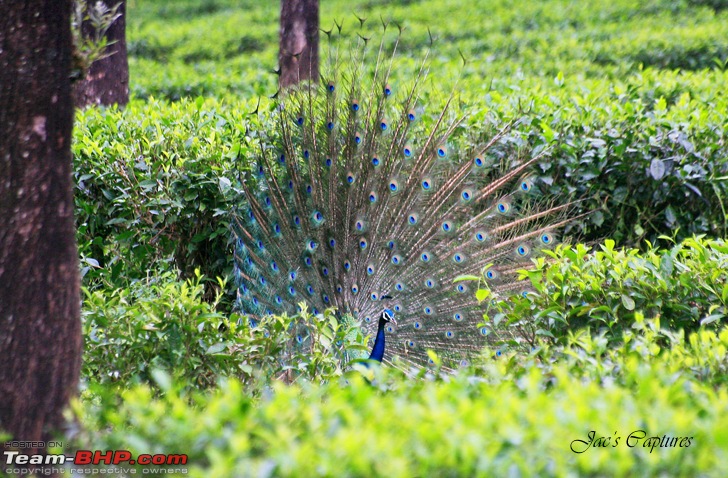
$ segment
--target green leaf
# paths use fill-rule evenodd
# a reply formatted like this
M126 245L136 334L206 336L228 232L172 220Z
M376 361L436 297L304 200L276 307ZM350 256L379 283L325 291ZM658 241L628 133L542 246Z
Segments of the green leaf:
M208 355L212 355L221 353L222 351L226 350L227 346L225 343L221 342L212 345L206 349L205 353Z
M622 294L621 297L622 303L625 308L626 309L630 311L634 310L635 306L635 301L630 297L628 295Z
M475 296L478 301L478 302L482 302L487 299L490 294L490 290L486 289L479 289L475 291Z

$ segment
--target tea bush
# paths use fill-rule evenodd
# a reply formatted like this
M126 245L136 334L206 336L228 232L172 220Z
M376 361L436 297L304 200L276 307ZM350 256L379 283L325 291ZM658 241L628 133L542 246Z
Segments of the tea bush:
M493 300L489 325L504 340L511 336L516 337L513 342L534 346L538 338L554 342L563 342L572 332L586 327L607 332L606 338L611 341L621 338L623 332L634 328L636 318L641 316L658 317L663 326L671 330L683 330L687 333L706 327L715 328L725 324L728 313L728 246L722 241L692 238L665 250L649 249L642 253L635 249L616 249L614 241L608 240L591 254L583 243L570 247L558 247L553 251L546 251L547 257L536 258L533 270L520 272L532 289L526 297L516 296L500 301Z
M260 400L251 398L236 380L229 380L209 394L185 393L169 379L161 379L165 392L157 398L147 385L124 391L121 400L109 394L77 411L85 424L84 442L97 449L126 449L146 453L187 453L189 476L570 476L717 476L728 467L728 394L724 385L716 388L714 383L726 383L728 329L670 336L670 348L664 348L659 326L640 321L645 327L625 334L620 347L607 351L605 341L587 334L572 337L564 347L541 348L522 360L508 354L448 376L413 381L393 368L376 369L373 385L353 370L344 383L284 385L279 382ZM681 445L667 446L674 437L688 438Z
M360 330L350 321L339 321L330 310L315 317L304 310L295 317L265 317L255 321L234 315L227 317L215 311L216 303L203 302L203 278L197 270L195 278L184 281L177 280L175 272L158 273L146 279L133 282L129 287L112 291L106 290L86 291L82 315L85 341L83 361L83 378L93 390L100 384L109 389L125 389L136 383L156 384L155 373L166 373L173 379L195 389L204 389L214 386L221 377L236 377L254 391L264 383L273 379L325 381L340 376L346 363L364 348Z

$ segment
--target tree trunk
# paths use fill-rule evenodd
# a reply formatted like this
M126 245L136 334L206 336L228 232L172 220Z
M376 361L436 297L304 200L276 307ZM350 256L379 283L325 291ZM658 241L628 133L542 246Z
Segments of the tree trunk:
M317 82L319 74L318 46L319 42L319 9L318 0L281 0L280 40L279 63L280 72L279 85L283 88L296 84L301 81L311 79Z
M126 8L126 0L106 0L105 4L110 8L117 4L121 4L118 11L121 15L109 28L105 34L109 44L105 53L110 56L94 61L90 66L84 79L77 82L73 85L73 90L75 105L80 108L90 105L101 105L108 106L114 104L122 106L127 104L129 100L129 74L125 30ZM83 35L93 35L92 26L86 20L82 25Z
M62 412L77 389L80 367L81 339L79 271L75 233L71 170L72 166L71 139L74 112L70 80L72 45L70 26L71 0L0 1L0 429L10 434L12 440L29 441L45 441L64 424ZM33 453L45 447L34 445L23 449L22 453Z

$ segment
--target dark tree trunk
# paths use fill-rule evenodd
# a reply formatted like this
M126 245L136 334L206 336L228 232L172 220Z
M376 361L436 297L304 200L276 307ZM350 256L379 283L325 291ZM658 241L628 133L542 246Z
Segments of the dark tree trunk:
M317 81L319 74L318 48L319 40L319 9L318 0L281 0L280 41L279 61L280 75L279 84L283 88L296 84L301 81L309 79Z
M13 440L32 441L46 440L63 425L62 412L77 389L80 368L81 338L79 272L75 234L71 168L71 138L74 112L70 80L72 45L70 26L71 0L0 1L0 428L11 435ZM28 447L23 452L33 453L37 447Z
M114 104L122 106L127 104L129 100L129 74L125 30L126 8L126 0L105 0L106 5L110 8L117 4L121 4L118 11L121 15L107 30L106 35L109 45L105 53L111 55L93 62L89 68L85 78L73 84L73 93L76 106L82 108L89 105L101 105L108 106ZM93 34L92 27L87 20L82 26L83 33L88 36Z

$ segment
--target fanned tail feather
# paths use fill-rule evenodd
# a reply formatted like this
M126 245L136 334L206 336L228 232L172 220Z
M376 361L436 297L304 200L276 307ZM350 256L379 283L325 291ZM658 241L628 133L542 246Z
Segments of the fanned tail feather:
M388 324L385 362L407 367L428 363L427 349L437 351L445 367L458 367L488 342L488 328L483 325L483 306L477 303L472 284L454 279L467 275L484 276L495 293L519 291L522 287L514 277L536 251L555 244L558 230L573 219L574 203L554 204L538 194L538 186L529 174L548 152L525 157L502 143L515 123L509 123L480 144L459 149L449 146L464 117L450 119L454 90L438 113L425 119L418 92L428 72L425 58L408 88L398 91L390 84L401 28L394 38L384 35L375 50L373 68L366 68L371 40L358 36L349 58L339 45L344 40L334 33L327 33L329 48L320 83L305 83L280 95L274 112L278 128L262 139L254 165L241 185L245 196L233 218L238 307L249 314L295 313L300 302L306 302L315 314L329 307L357 316L372 335L383 306L382 295L394 297L385 303L397 315L397 325Z

